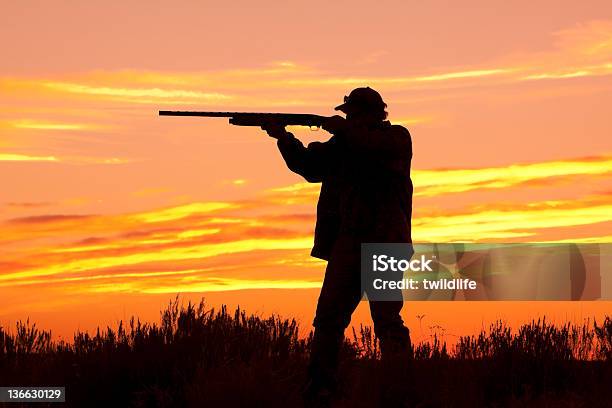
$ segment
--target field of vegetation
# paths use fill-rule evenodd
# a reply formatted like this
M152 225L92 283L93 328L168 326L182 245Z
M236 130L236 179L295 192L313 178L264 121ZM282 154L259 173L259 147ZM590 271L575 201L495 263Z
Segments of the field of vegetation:
M18 322L16 328L0 328L0 386L53 385L66 387L66 406L77 407L242 407L290 407L302 405L301 392L304 384L311 337L299 335L297 322L273 316L266 318L250 315L239 309L234 311L208 309L205 303L182 305L177 297L162 313L160 323L143 323L134 318L113 328L99 329L94 333L77 332L71 342L54 341L50 332L38 328L31 322ZM408 366L381 360L377 341L368 327L363 327L345 342L340 370L340 392L334 404L339 407L374 407L381 406L416 407L539 406L562 407L597 407L612 406L612 319L606 317L602 322L586 322L582 325L554 326L542 319L512 330L499 321L477 336L462 337L450 348L436 337L415 346L413 361ZM10 407L21 406L13 402Z

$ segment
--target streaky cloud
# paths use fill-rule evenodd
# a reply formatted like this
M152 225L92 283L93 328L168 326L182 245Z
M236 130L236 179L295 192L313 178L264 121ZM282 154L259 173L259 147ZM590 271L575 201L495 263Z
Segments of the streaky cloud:
M0 153L0 162L59 162L58 158L54 156L36 156L21 154L4 153Z

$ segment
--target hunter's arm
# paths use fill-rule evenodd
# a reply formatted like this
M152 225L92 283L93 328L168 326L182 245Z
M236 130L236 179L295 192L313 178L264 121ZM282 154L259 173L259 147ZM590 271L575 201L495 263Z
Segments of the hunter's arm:
M285 136L278 138L277 145L289 169L305 178L309 182L321 182L327 173L331 147L331 141L325 142L312 142L306 147L292 134L287 132Z

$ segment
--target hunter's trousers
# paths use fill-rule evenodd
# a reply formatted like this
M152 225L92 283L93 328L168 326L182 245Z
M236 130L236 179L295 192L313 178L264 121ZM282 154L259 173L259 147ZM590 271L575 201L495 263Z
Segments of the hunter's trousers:
M342 236L337 239L328 262L322 288L318 301L314 323L315 329L311 352L311 358L309 368L309 375L311 380L324 386L335 386L335 380L339 354L344 338L344 332L350 323L351 316L362 298L360 270L360 243L350 236ZM369 306L374 325L374 331L380 342L381 352L383 359L388 355L396 353L411 353L409 330L405 327L400 314L404 301L396 301L370 301Z

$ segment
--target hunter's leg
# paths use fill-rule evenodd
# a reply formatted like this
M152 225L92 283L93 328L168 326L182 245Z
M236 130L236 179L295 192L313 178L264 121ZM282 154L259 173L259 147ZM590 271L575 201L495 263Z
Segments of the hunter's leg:
M311 353L311 359L309 367L309 374L311 382L315 387L323 387L333 390L336 385L336 373L339 353L344 339L344 331L350 323L351 316L360 301L359 262L359 254L340 244L335 247L327 267L322 289L318 302L314 324L315 329Z
M370 301L370 309L374 325L375 332L380 342L381 351L383 359L388 358L396 358L400 355L409 356L413 353L408 329L404 324L400 312L403 306L403 301L396 301Z

